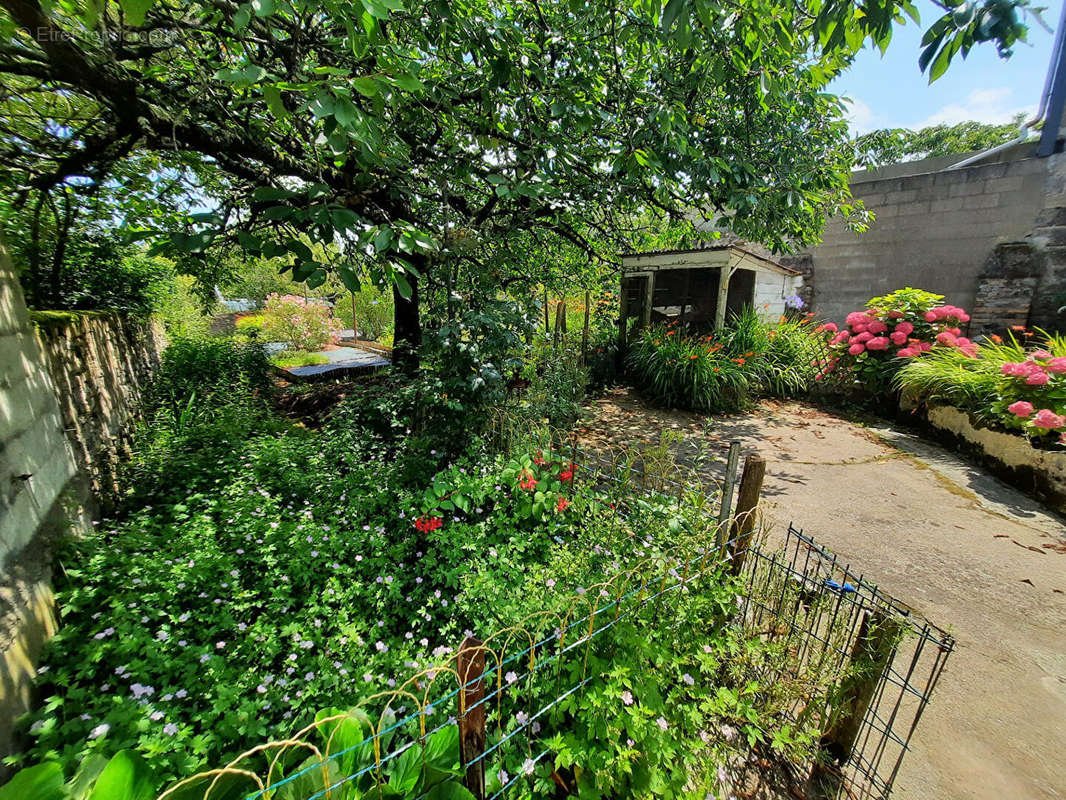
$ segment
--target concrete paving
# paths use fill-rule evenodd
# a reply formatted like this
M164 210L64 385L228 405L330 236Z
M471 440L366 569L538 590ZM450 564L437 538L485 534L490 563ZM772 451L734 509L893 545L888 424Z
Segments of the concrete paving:
M380 352L355 346L343 346L328 350L324 350L319 353L329 359L329 363L286 368L288 372L299 378L307 378L327 375L331 373L339 374L343 371L369 369L387 366L392 362Z
M1066 797L1066 523L1038 503L940 447L888 426L864 427L803 404L765 402L753 413L724 418L655 410L627 392L615 391L589 408L587 440L658 441L661 430L673 431L685 438L674 447L680 452L702 445L724 449L732 439L768 459L763 501L769 518L780 529L792 521L883 588L956 636L958 644L903 763L893 796L921 800L1004 800Z

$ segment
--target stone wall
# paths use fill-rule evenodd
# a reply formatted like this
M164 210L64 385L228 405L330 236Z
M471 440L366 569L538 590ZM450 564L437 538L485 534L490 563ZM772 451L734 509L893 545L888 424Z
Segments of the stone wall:
M115 490L115 466L127 446L130 425L145 382L159 358L164 342L160 329L147 320L127 320L111 314L28 314L20 286L0 241L0 757L14 750L13 721L31 705L31 682L41 647L55 631L56 621L50 584L52 543L62 534L86 530L100 498L105 498Z
M863 307L868 299L908 285L946 295L949 302L971 309L976 297L978 280L997 245L1026 239L1045 207L1045 185L1049 160L1029 157L1003 163L984 164L958 169L896 176L892 171L857 173L852 181L852 192L876 217L867 232L858 235L846 229L839 218L832 220L825 230L822 244L806 252L811 258L811 276L807 283L813 293L813 308L821 318L840 320L850 311ZM926 169L942 169L942 165L929 163ZM920 169L923 162L908 165L910 169Z

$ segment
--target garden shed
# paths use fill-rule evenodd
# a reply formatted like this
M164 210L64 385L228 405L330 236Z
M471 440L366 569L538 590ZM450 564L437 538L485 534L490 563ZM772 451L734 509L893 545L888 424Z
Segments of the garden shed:
M750 305L763 314L776 316L785 313L785 300L796 292L802 281L800 273L737 245L726 244L687 250L666 250L622 255L621 316L624 336L631 330L654 324L674 321L696 329L721 328L730 314Z

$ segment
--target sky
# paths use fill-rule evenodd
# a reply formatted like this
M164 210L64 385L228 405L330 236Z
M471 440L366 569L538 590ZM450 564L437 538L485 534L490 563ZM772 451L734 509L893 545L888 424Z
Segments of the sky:
M898 26L883 58L877 49L861 52L852 67L832 84L831 90L853 100L849 116L853 133L858 134L881 128L902 127L914 129L943 123L952 124L968 120L990 123L1009 122L1016 113L1033 114L1038 107L1050 59L1053 35L1030 19L1028 43L1018 43L1010 60L1000 59L992 43L976 46L964 61L957 55L947 72L931 85L917 66L922 32L937 18L936 7L923 0L919 5L923 25ZM1059 23L1063 0L1045 0L1033 4L1048 6L1042 16L1048 27L1054 29Z

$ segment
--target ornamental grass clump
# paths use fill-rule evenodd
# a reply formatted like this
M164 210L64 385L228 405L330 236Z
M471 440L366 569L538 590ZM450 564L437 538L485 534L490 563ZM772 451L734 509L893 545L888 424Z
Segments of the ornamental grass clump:
M732 412L744 409L758 395L793 396L807 390L817 371L814 361L820 343L813 339L810 314L798 320L781 317L775 325L765 321L754 309L746 308L730 320L726 327L714 334L688 335L676 324L646 329L632 346L628 359L631 374L637 386L653 395L658 402L668 406L713 412Z

